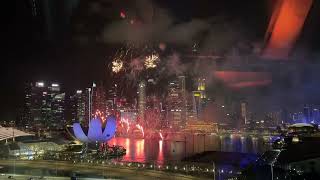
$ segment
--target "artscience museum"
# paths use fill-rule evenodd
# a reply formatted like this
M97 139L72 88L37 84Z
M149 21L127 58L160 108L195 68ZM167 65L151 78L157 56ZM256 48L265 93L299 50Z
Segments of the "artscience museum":
M115 116L110 115L112 116L108 116L105 125L105 127L103 127L103 123L101 119L97 118L93 119L90 121L88 130L87 135L84 130L80 123L74 123L73 126L73 132L76 139L82 142L86 143L97 142L104 143L108 141L114 137L116 130L116 120Z

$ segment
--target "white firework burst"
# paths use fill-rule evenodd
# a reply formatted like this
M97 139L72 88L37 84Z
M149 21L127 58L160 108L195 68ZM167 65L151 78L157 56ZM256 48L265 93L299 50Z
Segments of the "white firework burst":
M157 64L159 60L159 56L156 54L152 54L148 56L146 56L144 63L144 64L146 68L147 69L156 68L157 66Z
M123 62L119 59L117 59L113 61L112 64L112 71L115 73L119 73L123 68Z

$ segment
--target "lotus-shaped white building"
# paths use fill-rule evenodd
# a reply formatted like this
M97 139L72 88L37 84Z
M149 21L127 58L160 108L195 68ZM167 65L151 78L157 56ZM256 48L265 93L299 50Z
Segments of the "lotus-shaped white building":
M79 141L87 143L94 142L99 142L103 143L108 141L109 140L114 136L116 129L116 118L113 116L108 116L105 128L103 128L101 120L97 118L96 119L92 119L89 124L88 134L86 135L81 126L80 123L74 123L73 126L73 131L75 136Z

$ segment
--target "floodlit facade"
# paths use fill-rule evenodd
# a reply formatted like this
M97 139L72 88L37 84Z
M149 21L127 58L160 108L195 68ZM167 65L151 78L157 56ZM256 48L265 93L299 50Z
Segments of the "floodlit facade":
M206 80L204 79L199 78L197 84L198 82L197 91L192 91L193 111L194 115L193 115L197 120L202 119L201 115L208 102L208 99L206 93Z
M9 155L12 156L20 156L21 159L32 159L36 157L34 156L46 154L45 153L45 152L52 151L56 152L65 150L65 145L60 145L54 142L40 141L34 141L29 142L17 142L19 143L9 145Z
M88 116L85 116L86 104L87 97L85 91L79 90L77 90L75 94L71 96L70 97L71 111L72 117L71 119L72 123L76 122L77 119L80 123L85 123L86 121L86 117Z
M178 129L185 126L186 120L186 83L185 76L179 76L178 78L169 82L168 87L168 95L166 100L167 102L167 118L169 122L167 123L173 128Z
M106 124L104 129L103 126L103 121L97 118L90 121L88 133L87 136L84 132L80 124L81 123L74 123L73 126L73 131L75 136L79 141L87 143L94 142L102 142L100 143L106 142L111 139L115 135L116 127L116 120L115 116L108 116L107 119Z
M63 128L65 124L65 113L64 115L65 107L65 93L61 91L61 86L57 83L51 83L40 81L28 84L26 89L25 102L25 112L24 119L22 119L22 125L27 126L33 127L38 129L47 128L54 129Z
M140 120L140 121L144 123L144 119L146 106L146 85L145 81L141 81L139 84L138 91L138 113Z

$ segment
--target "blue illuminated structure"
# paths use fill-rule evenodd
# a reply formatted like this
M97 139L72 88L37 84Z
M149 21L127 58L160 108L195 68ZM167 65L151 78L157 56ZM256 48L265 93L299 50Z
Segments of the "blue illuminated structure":
M88 135L85 134L80 124L81 123L74 123L73 126L73 131L75 136L79 141L87 143L94 142L99 142L103 143L108 141L109 140L114 136L116 129L116 120L115 116L108 116L107 118L107 122L105 128L103 129L101 120L96 118L97 119L92 119L89 124L89 126Z

